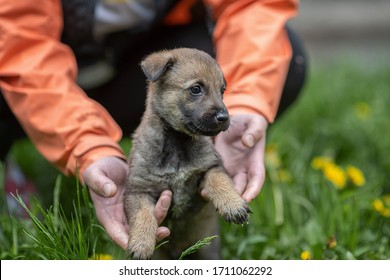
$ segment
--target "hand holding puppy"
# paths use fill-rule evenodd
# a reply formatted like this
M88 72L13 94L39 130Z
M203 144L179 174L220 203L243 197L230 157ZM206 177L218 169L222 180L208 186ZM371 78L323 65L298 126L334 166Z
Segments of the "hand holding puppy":
M110 237L123 249L127 249L128 239L128 226L124 211L123 200L125 189L125 184L128 174L128 165L122 160L115 157L105 157L97 161L89 166L84 173L84 180L89 188L91 198L95 207L97 218L106 230ZM154 212L154 215L160 225L167 214L171 203L172 195L171 191L164 191L157 202ZM159 240L166 238L170 233L169 229L165 227L158 227L155 237Z
M231 125L228 131L222 132L216 136L215 143L215 148L222 158L225 167L229 174L233 179L236 189L247 202L251 201L258 195L265 180L264 155L266 138L266 130L268 126L268 122L263 116L254 114L239 114L231 116Z

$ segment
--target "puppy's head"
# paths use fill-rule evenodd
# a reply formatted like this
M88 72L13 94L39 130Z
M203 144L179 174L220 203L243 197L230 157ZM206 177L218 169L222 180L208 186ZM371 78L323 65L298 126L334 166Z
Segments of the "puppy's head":
M192 136L199 135L214 136L228 128L230 123L228 113L222 99L226 84L223 74L219 66L214 59L205 52L194 49L181 48L168 51L163 51L151 54L144 59L141 63L141 67L149 81L148 102L154 112L174 129Z

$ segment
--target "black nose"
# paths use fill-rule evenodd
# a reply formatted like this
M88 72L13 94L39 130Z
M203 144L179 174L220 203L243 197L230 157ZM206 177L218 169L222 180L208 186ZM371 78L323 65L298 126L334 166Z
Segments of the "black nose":
M226 122L229 118L228 112L225 110L224 110L217 112L216 117L216 118L218 122L218 123L222 123Z

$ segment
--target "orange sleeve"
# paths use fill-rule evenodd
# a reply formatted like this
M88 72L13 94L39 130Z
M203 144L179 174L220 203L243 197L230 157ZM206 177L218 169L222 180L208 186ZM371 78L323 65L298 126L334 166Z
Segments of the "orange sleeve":
M77 66L74 55L69 48L60 42L62 27L61 0L47 0L38 2L29 0L0 0L0 87L5 99L27 134L40 152L51 162L67 175L75 174L78 169L81 177L86 167L97 159L106 156L116 156L124 158L118 143L123 133L104 108L89 98L76 84Z
M283 88L292 54L291 46L285 28L286 22L297 13L298 5L298 0L242 0L238 1L226 0L203 0L211 8L216 24L213 36L218 61L224 72L228 85L224 100L231 114L254 112L259 113L266 117L269 122L273 122L276 116Z

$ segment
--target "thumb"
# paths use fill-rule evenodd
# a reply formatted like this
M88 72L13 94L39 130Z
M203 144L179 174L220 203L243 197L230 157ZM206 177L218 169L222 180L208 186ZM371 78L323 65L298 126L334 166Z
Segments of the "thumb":
M265 136L266 129L268 125L267 121L264 117L256 115L249 116L248 114L247 126L241 138L243 145L250 148L254 146L261 138Z
M115 183L109 178L104 174L104 172L98 169L93 169L95 170L86 170L84 173L84 181L92 191L93 191L100 196L107 197L111 197L115 195L117 191L117 187Z

